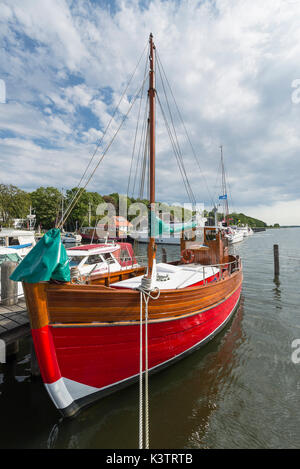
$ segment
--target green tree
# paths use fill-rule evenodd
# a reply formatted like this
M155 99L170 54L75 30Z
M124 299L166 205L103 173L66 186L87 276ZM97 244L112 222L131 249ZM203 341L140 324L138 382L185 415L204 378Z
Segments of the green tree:
M42 229L49 229L54 227L56 222L61 212L62 193L58 189L54 187L41 187L30 193L33 209L35 210L36 218L36 224L41 225Z
M76 229L76 227L80 227L86 225L90 222L91 225L94 226L96 221L96 210L98 205L104 202L104 198L97 192L89 192L82 188L79 193L77 188L76 187L66 191L65 206L66 212L70 204L74 205L68 217L66 223L65 227L72 230ZM74 204L72 201L77 192L78 192L78 196L75 197Z
M8 225L13 218L25 218L29 213L31 201L30 196L28 193L18 188L17 186L11 185L0 184L0 213L1 223L4 225Z

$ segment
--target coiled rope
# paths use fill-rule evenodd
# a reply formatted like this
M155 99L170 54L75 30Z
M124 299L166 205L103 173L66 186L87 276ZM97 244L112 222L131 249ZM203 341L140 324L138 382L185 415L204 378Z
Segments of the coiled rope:
M139 449L143 449L144 437L144 429L145 431L145 449L149 449L149 400L148 363L148 305L150 298L154 300L158 299L160 295L160 290L157 288L150 290L150 280L148 285L147 280L144 276L143 280L143 284L136 289L140 291L140 352L139 359L140 357L139 380ZM143 322L145 326L145 395L143 400ZM143 302L145 305L145 318L143 321ZM152 296L154 292L158 292L156 296ZM145 413L145 424L143 417Z

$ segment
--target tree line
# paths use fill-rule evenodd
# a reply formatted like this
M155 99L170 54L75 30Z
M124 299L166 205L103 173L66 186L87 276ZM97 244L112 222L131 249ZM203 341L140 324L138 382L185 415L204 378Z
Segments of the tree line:
M36 227L40 226L41 230L47 230L54 227L68 208L78 191L77 187L67 190L64 192L52 186L46 187L40 187L31 192L26 192L13 185L8 185L0 184L0 223L3 227L12 225L13 219L26 219L27 215L32 211L36 218ZM64 225L65 231L73 231L87 225L94 226L106 213L98 216L95 211L100 203L111 204L115 209L116 216L119 212L120 195L117 193L112 193L108 195L101 195L97 192L91 192L81 189L79 198L73 208ZM176 218L180 219L182 212L182 207L171 207L166 204L160 204L160 210L171 210L170 216L170 220ZM127 208L132 204L138 202L148 205L149 201L145 199L137 199L130 197L126 197ZM192 214L190 210L185 210L185 217L189 218ZM129 221L137 215L128 215Z
M11 226L14 218L25 219L31 210L36 217L36 227L40 226L42 230L52 229L62 217L62 213L66 211L79 189L75 187L64 192L52 186L44 187L40 187L31 192L27 192L13 185L0 184L0 222L1 226ZM97 192L91 192L81 189L81 194L79 198L67 219L63 229L69 231L73 231L89 224L94 227L101 217L96 212L97 206L102 203L112 204L115 209L116 214L119 214L120 195L117 193L112 193L108 195L101 195ZM260 220L245 215L241 213L233 213L229 215L231 225L243 224L252 227L267 227L266 223ZM160 203L160 211L170 212L170 221L176 219L181 220L183 207L170 206ZM138 202L148 205L150 201L126 197L127 208L132 204ZM185 209L185 220L192 216L192 212ZM213 218L214 214L212 212L204 211L204 216ZM218 220L221 221L223 216L222 214L218 214ZM137 215L128 215L129 221Z

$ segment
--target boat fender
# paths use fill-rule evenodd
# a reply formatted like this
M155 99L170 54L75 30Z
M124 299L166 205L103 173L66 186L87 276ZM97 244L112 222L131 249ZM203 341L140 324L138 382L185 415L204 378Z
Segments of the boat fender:
M187 264L188 263L192 263L194 260L195 256L193 251L189 249L185 249L182 253L182 258L183 262Z

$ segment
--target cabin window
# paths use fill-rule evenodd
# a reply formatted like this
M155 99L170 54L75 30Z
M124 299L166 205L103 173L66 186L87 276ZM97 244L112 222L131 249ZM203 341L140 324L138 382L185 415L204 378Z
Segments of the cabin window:
M212 230L207 231L209 230L206 231L206 236L205 236L208 241L211 241L216 240L216 231Z
M115 260L112 256L111 253L105 253L103 254L102 255L103 259L108 263L111 264L115 262Z
M10 237L9 240L9 246L13 246L20 245L19 240L16 238Z
M99 254L95 255L90 255L86 261L85 264L89 265L96 264L100 262L102 262L102 260Z
M69 263L70 267L74 267L78 266L81 262L86 256L73 256L75 257L70 257L69 259Z
M120 260L123 262L130 260L131 260L131 257L127 249L128 248L122 248L120 254Z

